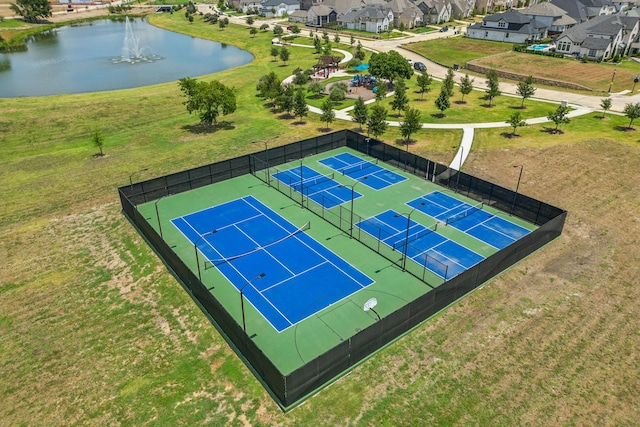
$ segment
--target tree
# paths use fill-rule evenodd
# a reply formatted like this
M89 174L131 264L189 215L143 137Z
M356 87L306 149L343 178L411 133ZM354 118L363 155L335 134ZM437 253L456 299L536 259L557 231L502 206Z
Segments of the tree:
M229 22L228 18L223 18L225 19L220 19L218 22L219 27L221 30L228 26Z
M366 55L365 51L363 50L362 45L360 41L358 41L358 43L356 46L356 51L355 49L354 57L359 60L362 61L365 59Z
M248 16L246 19L247 24L250 26L252 26L255 21L255 18L252 16Z
M409 102L406 92L406 85L402 79L398 79L395 85L395 94L391 106L392 109L398 111L397 116L399 117L402 111L406 109Z
M273 30L274 35L279 38L283 34L284 30L283 29L280 25L276 25Z
M269 28L269 25L265 23L260 26L260 30L265 31Z
M454 94L454 73L453 71L450 67L447 72L447 74L442 84L442 90L444 90L448 97L451 98Z
M322 52L322 43L318 36L316 35L313 42L314 44L314 48L316 53L318 53L318 54Z
M375 88L375 92L376 100L377 103L385 99L387 92L387 85L383 82L378 82Z
M294 90L293 85L287 84L283 88L280 94L275 101L276 106L281 110L286 112L288 115L292 111L294 103Z
M331 42L324 44L322 51L323 54L328 56L331 55Z
M52 7L48 0L17 0L16 4L11 2L10 9L18 15L22 16L25 22L32 23L37 23L40 18L52 17Z
M626 104L623 111L626 117L630 119L630 122L628 127L629 129L633 129L632 125L634 120L640 117L640 103L628 103L630 104Z
M468 74L465 74L465 76L461 78L460 83L460 91L462 94L462 103L465 103L464 99L465 95L468 95L473 89L473 85L474 79L470 79Z
M449 108L450 108L450 104L449 97L445 89L443 87L438 97L435 101L436 108L437 107L440 111L442 116L444 116L444 111Z
M291 29L291 32L296 35L300 33L301 31L300 27L296 24L294 24Z
M270 55L273 57L273 61L274 61L278 60L276 59L280 54L280 49L276 46L271 45Z
M334 121L335 117L335 113L333 110L333 102L330 98L326 98L323 102L321 108L322 109L321 120L322 122L326 123L326 128L329 129L329 125Z
M340 37L338 33L336 33L334 37L334 41L336 44L340 43Z
M378 79L385 79L392 83L395 79L399 78L410 79L413 74L413 70L410 64L397 52L393 50L387 53L373 53L369 61L370 66L369 71L370 74Z
M329 44L330 43L330 39L327 31L323 31L323 35L322 38L325 44Z
M355 38L353 34L350 34L350 45L352 48L355 42Z
M195 111L199 114L201 123L211 126L217 122L217 118L220 114L225 115L233 113L236 109L236 97L234 89L228 87L216 80L210 82L200 81L190 78L181 78L178 83L183 93L188 97L184 104L190 114Z
M608 111L612 106L612 102L610 97L608 97L602 99L600 105L603 110L602 120L603 118L604 120L606 111Z
M322 93L324 89L324 85L322 83L318 82L313 82L308 85L307 90L310 93L312 93L314 98L315 98L319 97L320 93Z
M256 86L256 89L259 93L260 97L264 98L273 102L281 92L282 88L282 82L277 76L274 71L262 76Z
M406 27L404 23L400 23L399 28L398 28L401 34L405 31L406 31Z
M293 83L298 86L302 86L302 85L306 84L309 79L308 75L302 71L297 71L294 75Z
M556 110L548 114L547 118L552 121L556 124L555 132L557 133L560 124L566 124L570 122L570 120L567 116L569 112L569 107L564 106L560 104Z
M308 115L308 107L306 103L305 97L305 93L303 88L298 88L295 93L294 97L294 101L293 110L296 117L299 117L300 121L302 121L302 118Z
M332 85L330 90L329 97L333 102L337 102L341 101L345 99L345 95L348 90L348 86L344 83L343 82L339 82Z
M281 60L282 60L284 65L286 65L286 63L290 56L290 52L286 47L282 47L279 52L279 56Z
M400 125L400 129L402 136L406 139L407 143L410 141L410 136L414 133L421 129L422 125L420 121L421 114L419 110L415 108L408 108L405 115L405 120Z
M512 136L516 136L516 131L518 127L521 127L526 125L526 121L522 120L520 112L519 111L512 114L507 122L513 129Z
M495 70L490 70L487 76L487 83L488 89L486 90L487 96L489 100L489 107L492 103L492 100L496 97L501 95L499 88L499 84L498 75Z
M252 36L252 38L255 38L255 34L256 35L258 31L255 27L251 27L250 29L250 33Z
M190 14L187 16L187 20L188 18L189 23L193 23L194 19L192 14ZM221 28L223 28L222 21L219 21L220 27Z
M361 96L359 96L354 105L354 109L352 111L353 116L352 120L360 125L360 129L362 131L363 125L367 123L368 109L366 104Z
M367 133L372 135L377 138L378 136L383 134L386 131L387 125L386 121L387 111L383 106L376 104L371 108L371 113L367 120Z
M97 156L101 157L104 156L103 149L105 137L97 128L93 130L92 137L92 142L95 147L99 149L99 153Z
M429 91L430 90L430 86L433 80L431 76L425 71L427 70L423 70L417 77L417 84L420 89L421 96L420 100L421 99L422 101L424 93Z
M522 97L522 101L521 108L524 108L524 104L525 100L533 96L536 90L536 89L533 85L534 80L532 76L528 76L522 81L517 84L517 89L516 91L519 96Z

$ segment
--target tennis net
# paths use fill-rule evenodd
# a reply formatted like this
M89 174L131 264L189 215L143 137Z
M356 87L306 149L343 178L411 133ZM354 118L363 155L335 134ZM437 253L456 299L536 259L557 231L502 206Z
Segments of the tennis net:
M484 205L484 202L479 202L481 203L471 206L463 211L453 215L446 219L446 226L452 223L463 219L469 216L482 209Z
M249 251L229 257L225 257L218 259L209 260L205 261L205 269L227 263L234 260L238 259L257 252L264 250L269 247L275 245L284 241L298 234L310 229L310 222L307 222L301 227L292 232L287 235L276 240L261 246L259 246Z
M373 160L375 161L370 161L366 160L352 165L347 166L341 169L340 172L344 175L350 175L354 173L370 167L376 165L378 161L378 159Z
M424 237L437 230L437 223L433 224L435 225L423 229L417 232L409 234L408 238L403 237L403 238L396 241L392 246L394 250L398 250L400 248L404 247L405 243L408 244L411 242L418 240Z
M329 173L331 174L315 176L307 179L300 182L292 182L291 185L296 191L300 192L301 188L303 189L311 187L334 179L334 173Z

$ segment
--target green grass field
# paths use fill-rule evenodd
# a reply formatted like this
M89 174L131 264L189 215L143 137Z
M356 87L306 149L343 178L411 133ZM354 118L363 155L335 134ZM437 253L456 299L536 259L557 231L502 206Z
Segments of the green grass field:
M634 214L640 201L635 181L640 165L639 131L624 131L628 118L591 113L562 126L564 134L550 135L543 125L520 128L516 139L501 136L506 129L477 129L472 150L463 170L513 189L519 165L525 165L520 191L570 211L563 236L381 352L285 416L121 213L115 188L127 184L131 173L146 167L135 179L149 178L264 149L263 140L274 146L316 135L323 126L312 114L301 125L274 115L255 94L255 82L272 69L283 78L295 68L316 62L310 53L294 53L286 68L267 57L272 33L260 33L252 40L245 28L218 28L175 15L152 16L151 22L195 36L225 41L253 52L255 62L211 76L238 89L238 109L223 128L207 131L197 126L197 117L186 114L176 82L115 92L0 100L0 190L4 199L0 205L0 363L0 425L281 425L285 426L374 425L390 426L431 425L568 425L636 425L640 415L638 350L640 346L637 219ZM422 130L413 136L412 152L449 164L462 136L460 130ZM90 134L95 127L106 133L105 157L95 159ZM398 129L391 129L381 137L391 144L402 144ZM334 122L332 128L356 128L353 123ZM478 110L477 121L485 121L483 109Z

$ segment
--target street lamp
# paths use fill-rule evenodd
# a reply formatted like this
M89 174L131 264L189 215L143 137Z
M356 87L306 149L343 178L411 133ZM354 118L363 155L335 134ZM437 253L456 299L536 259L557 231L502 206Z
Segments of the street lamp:
M129 175L130 183L130 189L133 194L133 187L132 189L133 184L132 177L137 174L148 170L148 168L144 168L139 170L138 170L134 172Z
M512 215L514 210L519 187L521 178L523 171L523 165L515 165L512 167L516 168L520 168L518 179L516 187L512 204L511 208L510 215Z
M459 184L459 180L461 172L462 162L464 155L464 149L462 145L460 147L460 152L459 167L457 176L456 189L456 193L458 192Z
M354 187L362 181L357 181L353 184L352 185L344 184L339 186L342 187L347 187L351 189L351 196L350 211L351 209L350 218L350 238L354 237L353 236L353 228L354 206ZM367 177L363 177L362 180L368 179L367 178Z
M613 72L612 76L608 90L609 94L611 92L614 81L614 80L616 73L616 69L614 69Z
M406 141L405 159L404 169L406 172L407 168L408 159L409 149L409 138L407 138Z
M370 156L370 147L371 139L372 138L368 137L364 139L366 140L365 141L367 145L367 156Z
M299 191L301 195L301 208L304 208L304 191L303 184L304 186L303 179L303 162L305 158L310 156L314 154L309 154L299 159L300 163L300 174L299 172L300 178L300 187ZM290 159L289 161L295 161L291 159Z
M402 270L405 271L406 269L406 263L408 247L408 243L410 224L411 219L410 221L411 216L414 212L414 211L420 207L425 205L425 202L422 202L415 207L407 214L406 213L407 219L407 224L405 238L403 255ZM403 214L400 214L396 216L399 216Z
M639 82L640 82L640 76L636 75L633 80L633 85L632 90L631 92L633 93L635 89L636 84Z
M197 244L205 237L208 235L216 234L218 230L212 230L208 232L203 234L195 241L194 245L195 255L197 266L198 277L200 281L202 281L201 277L201 273L199 261Z
M246 286L253 283L255 281L261 279L266 276L266 273L262 273L250 280L241 287L240 290L241 307L242 317L243 329L246 334L246 324L244 306L244 300L243 291Z
M165 195L164 195L154 202L157 219L159 231L161 238L163 238L163 236L161 224L160 220L159 213L158 205L159 201L166 197L171 195L170 193Z

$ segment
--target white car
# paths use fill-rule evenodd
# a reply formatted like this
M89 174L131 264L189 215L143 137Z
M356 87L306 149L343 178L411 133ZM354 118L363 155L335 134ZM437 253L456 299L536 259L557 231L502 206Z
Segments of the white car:
M408 58L405 58L410 65L413 65L413 63L412 59Z

